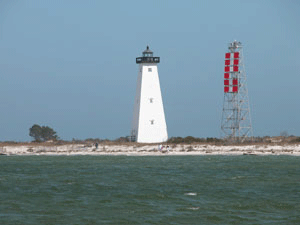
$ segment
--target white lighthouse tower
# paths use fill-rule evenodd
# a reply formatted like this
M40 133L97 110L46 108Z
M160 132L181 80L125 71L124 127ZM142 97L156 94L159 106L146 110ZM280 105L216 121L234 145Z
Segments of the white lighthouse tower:
M158 143L167 141L168 139L167 129L164 111L162 98L159 79L157 65L160 61L160 57L153 57L153 53L147 45L147 49L143 52L143 56L136 58L136 63L139 64L139 68L137 84L136 95L134 105L134 109L132 127L131 135L137 142L144 143Z

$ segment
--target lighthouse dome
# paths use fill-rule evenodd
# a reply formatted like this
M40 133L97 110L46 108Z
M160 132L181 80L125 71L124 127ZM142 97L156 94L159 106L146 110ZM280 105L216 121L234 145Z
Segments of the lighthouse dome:
M149 48L149 46L147 46L146 50L143 51L143 57L153 57L153 53Z

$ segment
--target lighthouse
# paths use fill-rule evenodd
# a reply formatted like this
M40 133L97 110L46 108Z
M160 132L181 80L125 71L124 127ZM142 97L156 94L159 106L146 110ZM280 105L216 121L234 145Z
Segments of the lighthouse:
M134 108L132 126L131 135L133 139L137 142L142 143L158 143L167 141L168 139L167 129L163 104L160 85L157 65L160 61L160 57L153 57L153 52L149 49L148 45L146 49L142 54L142 57L136 58L136 62L139 66L137 84L135 101L134 102Z

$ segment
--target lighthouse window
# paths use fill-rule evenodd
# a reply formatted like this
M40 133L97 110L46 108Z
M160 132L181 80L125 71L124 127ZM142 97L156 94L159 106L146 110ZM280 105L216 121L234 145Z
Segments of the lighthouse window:
M153 124L154 126L154 120L150 120L152 126Z
M148 68L148 72L152 72L152 68Z
M153 98L148 99L150 100L150 103L153 103Z

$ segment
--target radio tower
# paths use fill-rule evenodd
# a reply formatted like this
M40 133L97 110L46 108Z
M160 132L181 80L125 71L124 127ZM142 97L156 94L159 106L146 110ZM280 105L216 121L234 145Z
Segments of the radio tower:
M250 109L248 95L246 74L244 65L242 45L241 42L234 41L228 45L229 52L225 53L224 94L224 99L222 117L221 127L222 137L226 140L234 142L242 142L251 139L253 135L252 128L250 113Z

